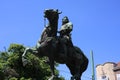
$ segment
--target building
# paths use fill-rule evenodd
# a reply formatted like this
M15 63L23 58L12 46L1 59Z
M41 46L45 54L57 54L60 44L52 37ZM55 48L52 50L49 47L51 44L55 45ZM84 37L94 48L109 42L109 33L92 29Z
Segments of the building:
M115 80L120 80L120 62L114 67L113 72L114 70L116 77L115 75Z
M119 63L109 62L105 62L107 63L97 65L96 68L96 72L97 80L120 80L120 61Z

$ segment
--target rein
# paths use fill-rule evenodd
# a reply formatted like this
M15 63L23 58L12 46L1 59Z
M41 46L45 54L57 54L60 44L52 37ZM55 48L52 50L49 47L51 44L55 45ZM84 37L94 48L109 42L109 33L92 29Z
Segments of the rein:
M44 16L44 27L46 27L46 18Z

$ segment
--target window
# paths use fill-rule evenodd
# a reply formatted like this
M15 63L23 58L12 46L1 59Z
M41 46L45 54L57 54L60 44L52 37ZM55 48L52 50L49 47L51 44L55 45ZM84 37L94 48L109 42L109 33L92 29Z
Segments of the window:
M104 75L105 76L101 76L98 80L109 80L109 78Z
M120 74L116 74L117 78L117 80L120 80Z

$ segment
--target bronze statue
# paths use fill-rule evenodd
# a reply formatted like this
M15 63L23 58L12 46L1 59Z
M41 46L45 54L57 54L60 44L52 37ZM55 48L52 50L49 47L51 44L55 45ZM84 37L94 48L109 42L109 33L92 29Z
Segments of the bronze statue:
M49 64L51 69L52 75L49 79L49 80L53 80L55 76L54 69L54 61L55 61L61 64L66 64L70 71L72 75L71 80L80 80L81 78L82 73L87 69L88 64L88 60L86 56L84 54L80 49L80 48L77 47L72 44L70 33L72 31L72 27L73 27L71 23L69 23L69 20L67 17L62 18L64 19L68 19L68 21L67 22L63 21L63 24L60 31L59 30L60 36L57 36L57 32L58 24L59 14L61 14L62 13L57 10L52 9L48 9L44 11L45 16L44 17L48 19L49 23L47 24L49 24L45 29L42 34L41 38L37 43L36 47L34 48L26 48L26 49L23 54L22 57L23 65L27 64L27 60L25 59L25 55L26 55L28 51L32 51L32 53L39 57L43 56L47 56L49 59ZM65 45L65 47L62 47L65 49L62 54L61 51L62 53L61 49L61 45L62 46ZM67 26L67 28L64 27ZM65 42L63 41L66 40ZM68 25L69 24L69 27Z

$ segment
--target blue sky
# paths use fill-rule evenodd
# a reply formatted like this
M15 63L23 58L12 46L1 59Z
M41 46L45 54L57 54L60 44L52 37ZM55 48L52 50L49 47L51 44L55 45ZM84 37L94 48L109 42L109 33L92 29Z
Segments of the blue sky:
M43 13L44 9L50 9L48 8L58 9L62 11L62 13L59 18L59 28L61 25L61 20L64 16L68 16L74 27L73 29L72 36L73 44L81 48L85 54L89 59L90 61L90 50L93 50L95 63L95 67L98 64L102 64L106 62L116 62L116 63L120 61L119 55L120 51L120 36L119 38L120 32L120 1L118 0L67 0L40 0L1 0L0 3L0 51L4 51L4 47L8 48L11 43L16 43L31 47L35 46L37 41L39 38L44 27ZM89 64L88 68L84 73L82 78L85 80L86 76L91 77L91 64L89 61ZM60 65L59 69L61 70L61 75L68 75L69 72L64 65Z

